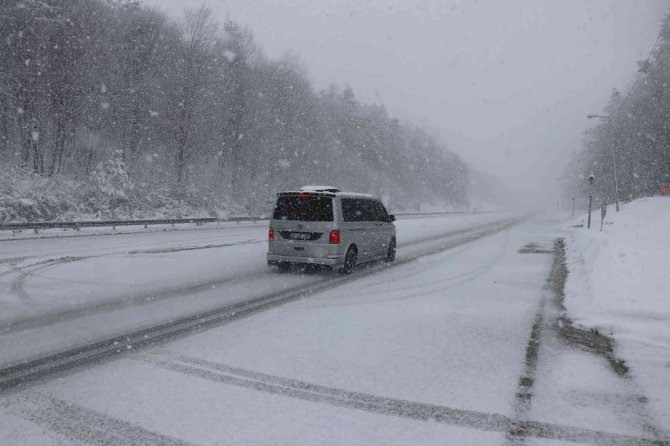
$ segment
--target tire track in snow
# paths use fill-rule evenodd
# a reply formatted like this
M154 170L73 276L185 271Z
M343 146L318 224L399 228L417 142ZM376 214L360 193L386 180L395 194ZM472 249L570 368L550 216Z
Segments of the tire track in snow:
M46 428L71 440L92 445L115 445L124 446L147 445L190 446L191 443L172 437L147 430L142 427L48 395L32 391L4 401L0 405L6 412L30 422Z
M508 244L509 232L505 232L505 239L499 253L483 265L477 267L462 273L456 275L443 277L439 279L430 281L421 281L419 285L402 287L389 288L369 293L363 293L357 295L369 295L384 294L389 292L408 291L422 291L408 297L414 297L418 295L425 295L425 293L439 292L451 288L452 286L444 288L439 285L456 283L458 285L476 279L490 270L501 261L504 256ZM437 285L437 289L432 288ZM392 281L387 281L386 284ZM423 271L427 271L425 268Z
M606 405L610 402L610 409L623 416L626 421L635 420L646 434L650 435L662 442L670 442L669 432L658 425L648 405L648 399L631 374L624 360L616 356L614 339L598 333L594 333L577 328L567 316L567 311L562 301L565 295L565 284L569 273L565 257L565 244L563 239L557 239L554 247L554 256L550 280L552 291L548 314L551 318L551 322L546 324L546 331L552 335L551 340L569 348L580 350L593 355L599 356L607 361L608 368L628 391L623 394L601 395L590 395L582 389L578 392L573 392L573 396L579 404L583 404L584 399L597 400ZM611 401L617 401L621 404L612 406ZM621 406L626 408L625 414L621 414Z
M31 296L25 289L25 284L28 277L35 277L58 282L73 283L92 284L96 285L100 282L95 282L73 279L68 279L44 275L35 273L40 271L66 263L97 258L109 257L118 255L157 254L173 253L177 252L227 247L251 244L259 244L265 242L265 240L260 240L253 239L235 242L218 244L211 244L199 246L189 246L144 250L116 251L103 254L84 256L68 256L41 260L31 264L20 266L12 265L10 270L0 272L0 277L17 273L17 277L10 282L9 287L12 294L29 303L31 302ZM11 263L28 259L29 257L24 257L20 258L3 259L1 263Z
M48 325L104 311L112 310L174 297L179 297L190 292L195 293L213 286L221 285L242 278L247 278L260 275L257 273L190 286L165 289L136 296L126 297L118 300L78 306L74 308L17 319L0 326L0 335L39 326ZM130 251L122 253L117 252L91 256L72 256L43 260L21 267L13 266L12 270L0 273L0 275L17 274L17 277L10 282L9 287L12 293L28 304L34 304L31 295L25 290L26 280L30 277L40 278L60 282L98 285L102 283L82 280L53 277L36 273L46 269L68 263L90 259L108 257L117 255L160 254L252 244L261 243L266 241L246 240L245 241L215 245L181 247L142 251Z
M249 274L192 285L183 286L125 297L117 300L81 305L74 308L26 317L0 325L0 335L12 333L18 331L62 322L102 312L134 306L148 304L166 299L182 297L189 294L194 294L215 287L222 286L240 279L250 279L263 276L267 272L255 272ZM458 230L444 234L439 239L444 239L471 232L475 234L455 245L448 244L437 248L436 252L462 245L492 232L490 227L497 228L499 224L509 225L510 219L499 222L489 223L462 230ZM76 261L102 257L119 254L117 253L83 257L65 257L58 259L47 259L22 268L36 267L40 265L55 266L68 260ZM13 292L28 296L24 289L26 277L20 276L11 284ZM67 282L99 285L99 282L82 281L74 279L64 279L52 278L48 276L33 275L39 277ZM256 243L252 240L242 242L220 245L208 245L207 248L211 248ZM402 245L406 247L434 240L434 236L424 239L420 239ZM160 254L166 252L161 250L135 251L134 253ZM178 250L188 250L199 249L198 247L187 247ZM316 280L329 280L328 275ZM26 276L31 274L27 271Z
M525 420L529 419L531 405L533 386L534 385L541 338L544 331L547 294L551 292L550 286L546 283L541 292L541 295L535 315L526 347L524 364L522 373L518 381L513 408L514 417L518 419ZM523 424L513 424L506 434L506 445L522 445L529 433ZM553 279L556 273L556 263L552 263L549 282Z
M43 260L38 261L30 264L21 266L17 266L17 264L24 260L30 259L32 257L25 257L21 258L5 259L5 263L11 263L11 269L6 271L0 272L0 277L2 276L14 274L23 270L24 269L36 267L49 264L51 263L58 262L67 257L63 257L51 258Z
M492 222L456 230L448 233L435 236L435 235L424 238L415 239L407 243L398 243L398 249L432 241L438 242L443 241L448 238L473 232L477 232L483 228L490 228ZM416 276L417 271L424 271L426 266L420 265L415 267L406 269L409 271L400 274L396 274L388 281L385 283L390 283L399 281L404 282L405 279ZM359 289L364 289L378 286L378 284L373 284L362 285ZM455 252L454 255L458 255L467 248L464 248ZM449 248L453 248L454 247L445 247L441 250Z
M194 294L243 279L248 280L262 276L266 273L251 273L211 282L167 289L167 290L126 297L118 300L105 301L79 306L65 310L36 315L8 322L0 326L0 336L23 330L51 325L99 313L148 304L174 298L179 298L185 295Z
M33 264L22 267L14 266L12 271L18 275L10 284L11 292L22 300L32 304L32 299L29 293L25 292L25 280L36 271L43 270L57 265L79 261L84 258L78 257L62 257L55 259L50 259L37 262Z
M560 299L561 290L557 289L561 284L565 277L561 277L564 256L562 239L556 239L552 250L533 251L519 252L523 254L553 254L553 259L550 274L541 296L531 329L526 349L523 371L519 379L515 400L513 404L514 418L521 421L512 424L506 434L505 444L511 446L523 445L527 438L535 436L531 426L522 420L529 420L532 413L531 408L541 343L546 336L552 336L544 343L558 340L558 329L559 319L553 311L547 311L547 307L556 298ZM660 445L670 445L669 441L661 436L660 432L653 424L651 418L639 404L632 404L625 404L632 411L626 414L628 420L632 415L642 420L643 430L654 438L646 440L647 444ZM632 442L622 444L638 444Z
M534 318L526 350L523 372L519 379L516 395L516 399L513 405L515 418L525 420L529 418L533 386L535 379L539 349L545 317L545 312L546 298L543 293ZM513 424L507 433L506 437L508 444L512 445L523 444L524 438L528 436L528 432L523 424Z
M343 389L323 386L301 381L247 370L183 355L177 356L175 361L147 356L133 359L150 363L159 368L219 383L311 402L331 405L385 415L405 418L421 421L430 421L480 430L506 433L515 429L523 430L525 437L531 437L589 444L600 446L669 446L668 443L656 440L556 424L516 419L494 413L487 413L374 395L366 393L348 391Z
M449 290L474 280L485 274L501 261L504 256L508 241L508 232L506 232L504 244L500 252L492 259L485 264L463 273L454 276L450 276L431 282L423 282L419 285L411 287L395 288L390 288L381 290L370 291L363 293L356 292L356 297L365 296L384 296L380 298L358 299L348 302L326 303L313 303L305 304L305 307L312 308L324 308L347 307L410 299L415 298L424 297L428 294L432 294ZM392 297L386 297L390 294L410 290L415 292ZM388 284L396 281L397 276L395 274L393 277L383 283ZM427 270L421 269L412 274L413 277ZM361 288L371 288L373 284ZM476 241L479 237L472 239Z
M16 285L12 284L12 290L15 290L22 295L29 296L23 289L25 280L29 277L40 278L57 282L96 285L101 285L105 282L95 281L90 281L75 279L68 279L60 277L54 277L42 274L36 274L36 272L65 263L90 259L124 255L149 254L162 254L196 250L217 248L262 243L266 240L260 241L252 240L225 244L198 246L194 246L175 248L169 248L141 251L116 252L92 256L80 257L66 257L39 262L34 264L22 267L15 267L15 271L20 273L20 277L13 281L20 283ZM31 268L48 262L50 264L29 270L26 268Z
M410 263L421 257L438 253L502 231L523 222L524 218L511 218L489 224L488 228L438 247L396 260L393 266L373 267L360 270L348 276L332 274L303 285L267 294L248 300L215 308L163 322L132 332L123 334L55 353L28 360L0 369L0 393L28 384L118 357L133 349L151 346L242 318L339 286L344 283L372 275L389 268Z

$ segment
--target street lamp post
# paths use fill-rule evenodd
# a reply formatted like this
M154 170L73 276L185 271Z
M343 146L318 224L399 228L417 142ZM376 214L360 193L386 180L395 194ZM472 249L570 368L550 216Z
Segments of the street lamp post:
M615 153L614 140L613 126L611 117L606 115L587 115L588 120L594 118L606 119L609 125L610 143L610 153L612 160L614 173L615 193L615 207L617 212L619 212L619 202L618 187L617 166Z
M590 229L591 222L592 202L592 187L594 180L594 176L595 175L591 174L588 179L589 183L589 204L588 217L588 221L587 228Z

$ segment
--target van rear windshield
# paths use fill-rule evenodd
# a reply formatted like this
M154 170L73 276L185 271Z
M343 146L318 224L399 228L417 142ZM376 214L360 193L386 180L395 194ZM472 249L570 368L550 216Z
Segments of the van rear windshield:
M333 221L333 211L332 198L316 196L312 197L289 196L280 196L277 201L273 215L273 219L281 220L309 221L314 222L329 222Z

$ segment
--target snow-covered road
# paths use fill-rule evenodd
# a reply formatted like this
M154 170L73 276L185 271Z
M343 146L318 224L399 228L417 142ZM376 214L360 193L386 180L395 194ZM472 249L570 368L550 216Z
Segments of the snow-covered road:
M0 242L0 334L1 366L18 363L27 359L85 344L178 317L245 300L267 293L277 292L323 279L323 275L277 275L265 262L267 227L266 223L194 230L8 241ZM398 220L399 257L424 250L435 245L434 239L470 228L495 222L509 217L501 214L483 214Z
M261 445L446 444L450 445L529 444L662 444L634 384L615 375L604 359L564 343L556 334L555 296L547 281L553 280L551 246L561 231L542 222L531 222L475 240L459 230L492 222L429 219L399 222L399 239L406 241L397 266L378 269L297 300L167 343L128 354L121 358L0 396L0 431L9 444L98 444ZM249 288L261 292L271 285L286 287L323 279L318 275L255 275L252 250L264 251L262 242L248 245L164 253L143 257L147 270L198 261L193 283L205 283L211 291L200 290L189 297L192 305L207 299L196 296L219 295L219 301L246 294ZM46 281L78 271L87 276L86 262L104 261L107 257L94 257L83 261L58 264L59 275L31 277L24 288L31 299L49 287ZM229 269L231 277L248 272L248 279L235 279L225 286L220 262L211 253L224 248L241 266ZM59 325L55 320L45 326L13 330L0 337L18 342L21 336ZM111 318L109 310L80 315L68 322L96 319L100 325ZM446 250L427 255L438 243L435 237L448 231L454 234L440 239ZM132 259L132 255L109 246L110 258ZM59 298L49 295L44 306L57 313L60 307L48 305ZM161 300L182 311L180 298ZM170 246L194 247L194 240L181 240ZM85 295L86 285L65 285ZM174 285L169 272L163 272L168 288ZM39 253L24 262L37 262L46 254ZM219 270L211 278L202 268ZM161 312L160 305L150 305L152 313ZM215 240L200 240L204 244L223 243ZM245 241L253 230L237 238ZM141 251L158 249L147 244ZM86 333L92 326L78 326ZM10 343L0 344L6 353Z

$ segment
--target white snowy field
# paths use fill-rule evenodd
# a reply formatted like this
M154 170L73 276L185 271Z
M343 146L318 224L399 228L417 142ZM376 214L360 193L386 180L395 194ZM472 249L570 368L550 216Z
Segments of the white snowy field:
M322 278L317 275L279 275L265 264L267 223L253 225L244 224L189 231L176 231L5 241L0 243L0 349L0 365L13 364L27 359L87 343L185 315L275 292ZM417 243L422 240L507 218L505 214L482 214L397 220L399 258L409 249L420 249L435 242Z
M650 444L645 409L631 406L631 380L619 378L602 358L565 345L555 334L556 314L549 310L553 294L547 286L553 255L518 251L529 243L551 248L554 239L566 232L553 225L525 223L521 226L365 276L355 277L341 286L156 347L131 353L119 359L0 396L0 430L10 444L38 444L319 445L415 444L492 445L515 443L508 435L513 423L526 422L538 427L522 444ZM539 314L543 316L539 331L537 364L529 369L528 341ZM528 408L520 398L522 377L530 379L532 398ZM415 229L425 237L422 226Z
M583 228L574 228L567 239L568 277L565 302L569 315L580 325L598 330L613 337L617 343L617 354L627 362L635 379L642 387L657 415L670 431L670 197L648 197L624 204L618 214L610 207L602 233L598 230L599 224L593 226L590 231Z

